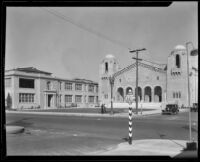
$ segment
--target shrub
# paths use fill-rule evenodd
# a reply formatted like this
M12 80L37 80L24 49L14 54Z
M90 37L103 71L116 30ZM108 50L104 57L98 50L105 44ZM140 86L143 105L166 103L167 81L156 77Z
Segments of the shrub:
M11 109L12 105L12 99L10 95L10 93L8 93L6 101L7 101L7 108L10 109Z

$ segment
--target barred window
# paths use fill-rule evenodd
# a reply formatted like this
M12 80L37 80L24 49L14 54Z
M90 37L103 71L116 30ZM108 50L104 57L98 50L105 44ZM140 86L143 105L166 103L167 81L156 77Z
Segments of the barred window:
M89 92L94 92L94 85L89 85Z
M33 103L34 101L34 94L30 93L19 93L19 103Z
M98 103L98 96L96 96L96 103Z
M66 82L65 85L65 90L72 90L72 83Z
M175 93L173 91L173 98L175 98Z
M75 90L81 91L82 89L82 84L75 84Z
M98 86L96 86L96 93L98 93Z
M94 96L89 96L89 103L94 103Z
M181 98L181 92L179 92L179 98Z
M80 95L76 95L75 98L75 102L77 103L81 103L82 101L82 96Z
M176 94L176 98L178 98L178 91Z
M72 103L72 95L65 95L65 103Z

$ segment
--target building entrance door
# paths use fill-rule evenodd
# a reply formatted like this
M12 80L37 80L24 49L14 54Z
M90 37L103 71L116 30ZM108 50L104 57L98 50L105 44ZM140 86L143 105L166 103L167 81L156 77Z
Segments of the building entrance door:
M52 101L53 103L53 95L49 94L48 97L48 105L46 106L51 107L53 106Z

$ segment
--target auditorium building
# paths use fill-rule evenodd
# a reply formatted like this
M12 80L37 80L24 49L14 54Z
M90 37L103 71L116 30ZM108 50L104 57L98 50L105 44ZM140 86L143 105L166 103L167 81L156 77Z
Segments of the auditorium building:
M98 103L98 83L90 80L82 79L65 79L54 77L53 78L52 73L39 70L33 67L27 67L25 68L18 68L5 71L5 98L7 98L8 94L11 98L12 104L12 109L33 109L37 108L40 109L61 108L74 107L72 106L79 107L95 107Z
M198 102L198 54L193 54L189 52L189 73L187 67L187 51L185 47L181 45L177 45L171 52L168 57L166 65L161 65L147 62L143 61L138 61L138 99L139 103L178 103L179 106L188 106L188 75L189 77L190 97L190 101L191 105ZM99 99L101 103L109 104L111 101L111 83L109 78L112 77L114 78L113 93L113 103L122 103L126 102L125 98L130 88L135 96L136 86L136 62L124 68L120 69L119 66L119 61L113 55L109 54L102 61L100 65L99 76Z

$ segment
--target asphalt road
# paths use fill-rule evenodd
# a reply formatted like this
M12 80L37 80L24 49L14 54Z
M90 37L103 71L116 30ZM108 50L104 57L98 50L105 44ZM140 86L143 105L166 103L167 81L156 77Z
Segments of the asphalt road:
M92 153L101 150L105 150L111 147L116 147L120 143L125 142L128 137L128 118L120 118L82 117L72 116L74 117L64 116L37 115L27 114L6 114L6 121L7 125L16 125L25 127L25 132L21 134L7 134L7 154L10 155L92 155ZM183 140L188 140L189 136L188 113L180 113L177 115L157 115L138 118L133 118L133 140L144 139L160 139ZM197 113L192 113L192 135L196 141L197 140L198 130Z

